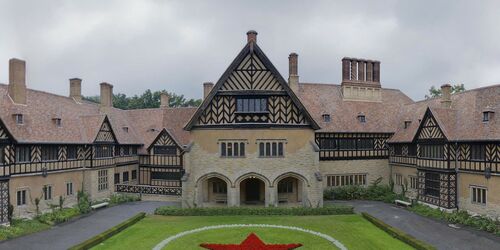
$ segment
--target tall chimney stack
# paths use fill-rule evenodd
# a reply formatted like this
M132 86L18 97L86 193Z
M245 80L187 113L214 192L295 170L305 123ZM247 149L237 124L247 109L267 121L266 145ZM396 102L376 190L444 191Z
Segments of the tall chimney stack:
M169 106L169 97L168 93L161 93L160 98L160 108L168 108Z
M443 84L441 87L441 94L442 92L441 100L441 104L443 108L451 108L452 101L451 100L451 85L449 84Z
M251 30L247 32L247 42L250 43L250 42L257 43L257 34L258 34L255 30Z
M202 99L206 99L209 94L214 86L215 85L211 82L205 82L204 84L203 82L204 98Z
M9 60L9 84L8 91L10 96L15 103L20 104L26 104L26 62L19 59L13 58Z
M289 85L292 90L297 94L298 93L299 85L298 65L298 54L294 53L291 53L289 56Z
M113 91L113 85L112 85L108 83L104 82L100 84L100 103L101 107L112 107Z
M75 101L80 102L82 101L81 88L81 84L82 80L79 78L71 78L70 80L69 78L70 84L70 97L74 99Z

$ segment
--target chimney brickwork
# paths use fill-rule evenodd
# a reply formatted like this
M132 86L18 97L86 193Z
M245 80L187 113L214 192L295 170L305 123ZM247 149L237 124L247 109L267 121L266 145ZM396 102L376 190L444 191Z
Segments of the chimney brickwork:
M451 88L452 88L450 84L445 84L441 86L441 95L442 93L441 100L441 104L443 108L451 108L452 101L451 100Z
M75 101L80 102L82 101L81 88L81 84L82 80L78 78L71 78L70 80L69 78L70 84L70 97L74 99Z
M210 82L207 82L203 83L203 97L204 99L207 98L207 97L211 91L214 86L214 83Z
M101 107L112 107L113 93L113 85L112 85L108 83L104 82L100 84L100 103Z
M160 98L160 108L169 108L169 101L170 99L168 93L161 93Z
M252 43L257 43L257 34L258 34L255 30L251 30L246 33L247 35L247 42L249 43L254 42Z
M13 58L9 60L9 85L8 89L9 95L15 103L20 104L26 104L26 62L19 59Z
M291 53L289 56L289 78L288 80L290 88L297 94L299 89L299 84L298 65L298 54L294 53Z
M381 102L380 63L380 61L361 59L346 57L342 59L342 91L344 100L358 101Z

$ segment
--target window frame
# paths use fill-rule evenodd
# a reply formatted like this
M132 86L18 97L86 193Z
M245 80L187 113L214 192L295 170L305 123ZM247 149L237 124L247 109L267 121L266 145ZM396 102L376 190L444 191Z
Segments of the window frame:
M257 141L258 147L258 158L284 158L286 149L285 148L286 141L282 140L259 140Z
M484 144L471 144L470 147L470 159L473 161L485 161L486 159L486 145Z
M41 148L41 158L42 162L51 162L58 161L58 158L59 146L49 145L42 145Z
M486 206L487 204L488 199L487 196L488 190L486 187L480 186L471 185L470 188L470 200L472 204Z
M425 177L424 195L429 196L436 197L440 197L440 174L435 172L425 172ZM431 175L436 176L438 177L436 178L428 178L428 176L430 177ZM429 185L429 184L433 184L434 185Z
M74 195L73 184L72 182L66 182L66 196L72 196Z
M45 184L47 185L44 185L42 189L43 191L43 199L47 201L48 199L48 201L52 200L53 196L52 193L53 189L53 185L49 184Z
M351 186L366 186L368 178L367 180L368 174L366 173L349 173L347 174L340 174L326 175L327 185L327 187L336 188L336 187Z
M236 97L236 109L235 113L246 114L254 114L259 113L263 114L265 113L269 113L268 102L268 98L264 96L244 96L240 97Z
M246 141L241 141L236 140L232 141L221 141L217 144L219 144L219 154L220 158L245 158L246 156Z
M26 200L28 188L24 188L22 189L17 190L16 195L16 205L19 207L26 206L27 204Z
M15 157L16 163L27 163L31 162L31 146L27 145L17 145L15 148ZM21 160L21 155L23 156ZM22 149L24 150L21 150Z
M153 154L157 155L172 156L176 156L178 147L174 145L155 145L153 148Z
M122 179L124 183L128 183L129 181L129 171L125 171L123 172L122 173Z
M102 170L98 170L98 183L97 181L98 187L98 192L100 192L107 191L109 188L108 171L108 169L100 169Z
M131 181L133 181L137 180L137 170L131 170Z

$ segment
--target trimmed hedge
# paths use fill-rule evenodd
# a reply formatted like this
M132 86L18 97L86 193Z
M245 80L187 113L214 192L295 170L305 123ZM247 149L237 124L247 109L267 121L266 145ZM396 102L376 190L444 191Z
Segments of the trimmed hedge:
M91 238L90 238L83 242L68 249L73 250L80 250L89 249L99 244L108 239L114 235L122 231L127 228L136 223L145 217L146 213L142 212L136 215L117 225Z
M374 217L368 214L363 212L364 213L361 213L363 217L379 228L386 232L395 238L396 238L402 241L418 250L432 250L436 249L436 248L424 242L417 239L412 236L407 234L400 230L393 227Z
M292 208L284 208L274 207L258 208L236 207L214 208L183 208L164 206L156 209L154 214L169 216L220 216L243 215L258 215L262 216L275 215L291 215L295 216L318 215L330 215L349 214L353 214L353 206L332 206L317 208L306 208L302 207Z

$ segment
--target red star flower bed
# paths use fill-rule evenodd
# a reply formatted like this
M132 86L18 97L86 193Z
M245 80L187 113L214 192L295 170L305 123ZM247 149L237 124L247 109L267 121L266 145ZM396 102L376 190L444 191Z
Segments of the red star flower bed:
M200 244L201 247L212 250L286 250L295 249L303 245L299 243L289 244L265 244L258 236L251 232L244 241L239 244L212 244L204 243Z

